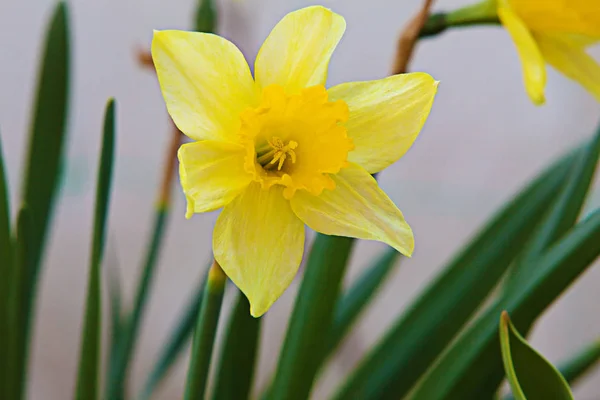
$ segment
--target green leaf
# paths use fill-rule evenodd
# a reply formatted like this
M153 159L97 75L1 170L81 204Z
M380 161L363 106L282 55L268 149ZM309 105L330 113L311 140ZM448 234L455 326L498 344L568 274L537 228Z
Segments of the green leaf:
M558 239L574 226L583 206L592 181L600 153L600 127L593 138L583 146L581 156L576 159L570 169L567 181L552 203L552 207L538 228L518 260L510 270L504 286L504 296L510 297L511 293L526 284L536 272L539 267L534 261ZM499 353L486 361L486 365L478 365L482 370L486 369L490 371L487 379L479 383L480 389L476 391L479 398L490 398L497 390L503 378L503 373ZM530 330L533 319L525 325L516 325L518 329L526 336Z
M109 362L109 367L107 383L107 398L112 399L121 399L125 398L125 386L127 379L128 367L133 353L141 322L149 294L149 289L155 273L159 251L163 243L166 223L169 213L169 209L165 207L160 207L156 211L151 239L148 245L142 276L139 282L132 313L124 325L122 334L113 357Z
M119 271L119 266L115 257L112 261L108 261L106 270L107 274L107 283L109 299L110 329L110 336L109 343L110 347L109 360L114 359L118 350L119 340L121 340L124 327L124 314L122 308L122 298L121 279Z
M238 290L238 296L236 304L231 316L229 322L222 345L221 354L216 376L216 382L212 400L232 400L249 399L250 397L255 368L260 336L261 318L251 317L249 300Z
M68 103L68 91L70 76L69 62L70 54L68 12L67 5L61 1L56 7L47 32L44 52L40 72L29 140L29 147L23 185L23 201L27 206L35 223L35 229L31 234L32 241L29 247L32 268L27 279L28 284L24 312L26 316L25 329L22 333L27 347L30 337L30 327L33 321L34 308L37 289L37 280L48 229L54 209L53 205L59 184L59 172L63 157L63 145L65 140ZM23 363L29 363L26 358ZM27 356L27 351L22 355Z
M324 359L327 343L323 338L323 332L329 331L333 321L335 306L351 249L354 242L352 238L331 236L318 234L316 238L309 256L304 276L289 323L287 334L283 345L275 378L270 395L271 400L283 400L304 399L308 398L314 379L319 368Z
M31 213L27 207L23 206L19 212L17 223L16 241L14 251L14 269L11 275L9 322L9 330L10 338L8 348L8 370L9 374L8 383L8 399L15 400L26 399L27 363L28 348L25 333L27 328L28 320L26 309L27 303L29 277L31 276L33 265L33 248L35 244L34 233L34 225Z
M178 323L170 335L166 345L164 345L156 363L145 384L143 393L140 399L150 399L151 395L173 365L178 357L183 351L189 339L191 338L195 324L198 318L206 285L206 274L195 291L195 295L190 300L183 314Z
M360 276L356 281L343 295L337 302L333 324L327 340L328 344L328 355L334 352L337 347L346 335L361 314L370 303L370 301L383 282L394 268L400 254L392 248L388 248L377 261Z
M204 399L213 349L220 313L226 279L226 275L215 260L208 274L207 283L200 311L195 328L194 338L187 378L184 400L199 400Z
M12 251L13 253L11 238L9 200L8 183L5 176L3 154L1 140L0 141L0 276L3 277L0 281L0 321L9 321L10 299L10 286L12 270ZM7 357L0 357L0 398L7 398L8 394L8 374L9 366ZM0 324L0 354L7 354L9 345L10 335L8 322Z
M53 205L59 183L59 172L63 154L63 145L65 140L68 103L70 43L69 37L68 10L66 3L60 2L56 7L47 33L44 53L38 83L34 115L31 127L24 185L24 201L28 206L35 221L34 243L32 243L32 259L36 275L44 247L47 230L53 210Z
M436 363L421 380L410 398L414 400L432 400L473 398L473 393L478 393L480 389L476 382L489 381L491 372L489 360L499 359L500 353L496 339L498 324L498 316L504 309L509 312L516 326L531 324L581 273L583 273L600 253L600 210L597 210L584 221L579 223L563 238L537 259L533 261L536 265L534 276L506 299L499 299L480 316L458 339L454 344Z
M406 395L465 324L494 288L512 261L520 251L536 226L550 206L550 201L565 180L574 153L556 162L531 183L496 215L454 259L429 286L366 357L334 398L341 400L357 396L363 399L373 399L398 398Z
M566 184L555 201L551 210L526 248L518 263L511 270L504 287L505 291L509 294L515 286L530 278L536 271L525 268L529 265L536 265L530 262L537 257L553 243L574 226L581 211L594 176L600 153L600 126L594 137L585 147L581 156L574 161Z
M597 364L600 359L600 339L597 339L596 341L582 349L570 359L559 365L559 369L562 374L569 384L574 384Z
M98 398L98 394L100 363L100 354L102 327L101 318L101 267L105 244L106 230L111 188L114 153L115 119L115 105L114 100L110 99L107 105L105 114L103 139L98 174L91 257L88 282L86 308L85 312L77 382L75 398L81 400L93 400Z
M503 364L510 387L516 399L521 400L572 400L573 396L567 382L557 369L546 359L529 345L526 340L522 337L511 322L508 314L505 310L501 315L499 332Z

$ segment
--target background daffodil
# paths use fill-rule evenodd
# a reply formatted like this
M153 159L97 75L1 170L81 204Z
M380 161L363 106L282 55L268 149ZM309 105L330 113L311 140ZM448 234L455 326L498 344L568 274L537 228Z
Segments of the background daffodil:
M586 47L600 41L600 3L596 0L496 0L498 5L498 16L514 41L521 59L525 86L528 94L535 104L543 104L545 100L544 91L546 80L546 62L566 76L577 81L589 91L600 101L600 66L586 51Z
M342 17L318 5L290 13L277 24L262 46L256 59L254 80L242 54L231 42L212 34L176 31L156 31L152 44L152 54L168 111L179 129L195 141L181 146L179 153L181 182L187 199L187 216L223 208L214 228L213 249L215 258L229 277L249 298L252 316L261 316L292 282L301 261L304 245L304 224L321 233L383 241L409 257L414 247L413 234L400 211L379 187L371 175L385 168L400 158L411 146L428 116L438 83L426 73L402 74L375 81L345 83L325 90L329 60L346 27Z

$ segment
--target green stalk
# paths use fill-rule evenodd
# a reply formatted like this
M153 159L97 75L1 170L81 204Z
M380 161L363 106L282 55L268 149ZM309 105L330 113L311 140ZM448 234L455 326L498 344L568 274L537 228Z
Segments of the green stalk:
M210 366L211 358L215 339L226 280L226 276L217 262L215 260L209 272L201 308L198 318L195 330L192 352L188 372L184 400L200 400L204 399Z
M314 379L320 366L323 361L328 342L324 339L323 334L329 330L333 321L336 302L338 298L348 258L354 242L353 238L323 235L319 234L315 240L308 260L302 284L299 291L282 350L275 378L270 395L271 400L281 400L308 399Z
M221 355L217 371L215 389L213 395L213 400L231 400L248 399L250 396L256 363L262 318L253 318L249 312L250 306L249 302L244 294L238 290L238 298L230 319L222 345Z
M497 13L497 9L495 1L486 0L479 3L464 7L448 13L435 13L430 15L421 30L418 38L426 38L439 35L447 30L447 29L469 27L481 25L499 25L500 23Z

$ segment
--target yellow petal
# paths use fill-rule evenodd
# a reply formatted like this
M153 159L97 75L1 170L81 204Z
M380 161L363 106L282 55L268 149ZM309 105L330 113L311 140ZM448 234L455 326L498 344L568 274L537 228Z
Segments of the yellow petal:
M259 98L247 63L242 54L234 44L218 36L204 33L177 31L155 31L152 43L152 54L160 85L169 113L177 127L185 134L195 140L213 140L236 141L240 124L239 115L246 108L256 104Z
M180 163L180 177L182 186L188 202L186 217L190 218L192 214L210 211L220 208L229 203L247 187L251 181L252 176L244 170L245 149L241 146L224 142L206 140L182 145L177 153Z
M597 0L510 0L511 7L514 11L525 23L531 30L540 33L544 32L548 33L553 32L572 33L600 38L600 7Z
M345 30L345 20L339 15L321 6L312 6L288 14L277 24L263 44L257 56L255 64L255 76L257 84L262 88L272 84L277 84L285 88L288 94L298 93L300 89L315 85L324 85L326 80L329 61L334 50Z
M304 247L304 225L291 210L289 202L283 198L281 185L263 191L258 183L252 183L242 194L224 208L217 220L213 237L213 249L215 258L232 281L249 299L252 316L258 317L265 313L290 284L296 274L301 261Z
M558 36L554 36L539 34L535 36L541 51L546 61L552 66L566 76L578 82L583 86L600 102L600 65L590 55L586 54L584 47L577 42L572 42L568 37L562 38Z
M528 94L534 104L539 105L545 103L544 91L546 83L546 69L543 57L531 33L520 18L514 12L511 8L506 5L506 0L499 0L498 14L502 23L511 36L517 49L522 65L524 83Z
M419 133L429 114L437 88L438 82L426 73L411 73L392 76L381 80L345 83L328 89L330 101L342 100L347 103L350 113L349 119L345 125L349 135L356 148L348 154L349 161L357 163L371 173L378 172L398 160L409 149Z
M384 242L395 248L404 255L411 256L414 246L414 240L412 231L400 211L383 191L379 187L376 181L367 171L355 164L351 164L348 168L343 169L336 175L332 175L337 187L333 190L325 190L318 196L312 195L305 191L298 191L291 201L292 209L300 219L315 231L330 235L345 236Z

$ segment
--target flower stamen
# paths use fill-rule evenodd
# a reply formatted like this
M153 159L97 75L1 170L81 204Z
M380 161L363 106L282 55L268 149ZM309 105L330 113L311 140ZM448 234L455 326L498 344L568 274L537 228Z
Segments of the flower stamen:
M294 150L299 144L291 139L286 145L283 140L278 137L274 136L269 140L267 142L269 147L263 146L259 149L257 149L257 161L263 168L268 169L273 167L278 161L277 169L281 170L285 162L289 157L292 163L296 163L296 154Z

